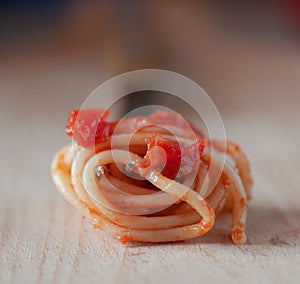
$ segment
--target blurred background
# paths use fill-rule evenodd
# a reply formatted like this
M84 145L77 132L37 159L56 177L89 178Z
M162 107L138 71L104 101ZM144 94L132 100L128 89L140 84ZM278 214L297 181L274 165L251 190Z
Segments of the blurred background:
M17 131L26 145L39 145L45 143L49 146L47 161L41 159L35 162L37 166L45 167L45 163L49 163L55 150L68 141L64 134L64 127L67 115L71 109L80 107L84 100L95 88L108 79L124 72L144 68L166 69L185 75L203 87L215 102L223 118L228 137L242 144L251 151L263 151L273 157L276 150L275 139L266 136L266 131L273 134L275 138L285 135L292 146L299 132L300 74L300 5L298 0L278 1L223 1L219 0L207 1L95 1L50 0L40 1L2 0L0 6L0 74L1 126L6 135L1 143L13 151L21 148L18 142L11 144ZM140 104L149 102L144 94L139 101L138 95L121 103L125 111ZM262 146L251 149L259 140ZM161 96L152 103L161 103Z
M284 96L289 98L299 91L300 0L278 1L240 1L236 0L224 1L219 0L207 1L100 1L51 0L41 1L1 0L0 9L0 50L1 86L20 87L16 92L19 98L29 84L30 88L40 88L39 97L28 97L27 101L55 100L67 96L70 100L70 108L79 106L83 100L94 88L107 79L127 71L144 68L157 68L171 70L187 76L201 85L221 108L249 107L254 104L259 107L252 97L258 95L263 105ZM1 97L9 95L3 90Z

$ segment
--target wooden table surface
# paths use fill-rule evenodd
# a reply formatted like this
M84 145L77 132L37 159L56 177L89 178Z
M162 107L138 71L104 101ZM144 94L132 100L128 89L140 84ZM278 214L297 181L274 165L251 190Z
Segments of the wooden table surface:
M207 283L206 281L221 283L300 283L300 179L299 84L300 74L295 67L293 76L276 73L263 87L258 79L257 85L249 78L253 90L239 100L229 96L224 104L218 100L228 137L242 145L250 158L254 178L253 199L250 204L247 225L248 243L242 246L233 245L228 237L230 225L229 216L220 216L214 229L206 236L190 241L173 244L134 244L122 245L114 238L92 227L85 219L58 194L50 178L50 162L55 152L68 141L63 129L68 111L80 105L88 94L103 80L98 71L81 63L57 67L49 63L46 68L32 67L28 74L25 64L8 62L1 70L0 97L1 160L0 165L0 283L160 283ZM279 76L286 76L291 80L280 84Z

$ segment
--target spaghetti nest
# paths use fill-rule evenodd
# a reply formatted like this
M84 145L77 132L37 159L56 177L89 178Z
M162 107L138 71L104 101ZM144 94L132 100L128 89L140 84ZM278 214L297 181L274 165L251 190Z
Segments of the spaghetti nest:
M106 122L108 112L103 110L83 110L71 112L66 130L67 134L73 138L73 143L66 146L55 155L51 170L54 183L62 195L98 228L118 237L121 242L126 243L130 241L153 242L169 242L185 240L197 237L209 232L214 225L216 216L225 208L232 210L232 219L231 238L234 243L243 245L246 241L245 228L247 209L252 183L249 164L245 155L237 145L231 142L207 140L201 132L177 114L158 112L146 117L133 117L114 122Z

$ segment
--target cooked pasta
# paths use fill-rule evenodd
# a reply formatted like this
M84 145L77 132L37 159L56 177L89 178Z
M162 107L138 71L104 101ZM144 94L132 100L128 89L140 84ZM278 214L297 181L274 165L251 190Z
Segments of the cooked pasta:
M216 216L226 207L232 210L232 219L231 238L235 244L244 244L246 240L245 228L247 208L252 182L248 160L239 147L232 142L207 140L202 132L178 115L165 112L158 112L146 117L133 117L114 122L107 122L108 111L99 110L73 111L70 115L66 131L73 139L73 143L66 146L56 154L52 163L52 177L60 193L85 216L87 216L93 225L115 236L123 243L131 241L152 242L172 242L190 239L206 234L214 225Z

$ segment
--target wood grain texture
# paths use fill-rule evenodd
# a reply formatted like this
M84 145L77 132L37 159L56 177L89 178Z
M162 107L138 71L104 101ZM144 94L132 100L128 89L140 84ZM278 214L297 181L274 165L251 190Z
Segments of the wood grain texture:
M300 192L299 117L298 108L300 101L299 96L274 102L267 99L262 102L258 95L256 106L247 107L243 106L222 111L228 137L242 145L250 158L255 182L253 199L250 204L247 227L248 243L243 246L233 245L229 238L230 216L220 216L214 229L206 236L190 241L173 244L135 244L122 245L117 240L94 228L58 194L51 180L49 166L54 153L67 142L63 129L67 112L81 103L88 92L99 83L98 78L92 70L81 65L76 71L69 69L58 72L54 66L48 66L47 72L42 68L28 74L21 68L17 71L9 65L2 69L0 117L1 132L0 197L0 283L177 283L205 283L209 282L224 283L298 283L300 276ZM81 86L84 79L85 87Z

